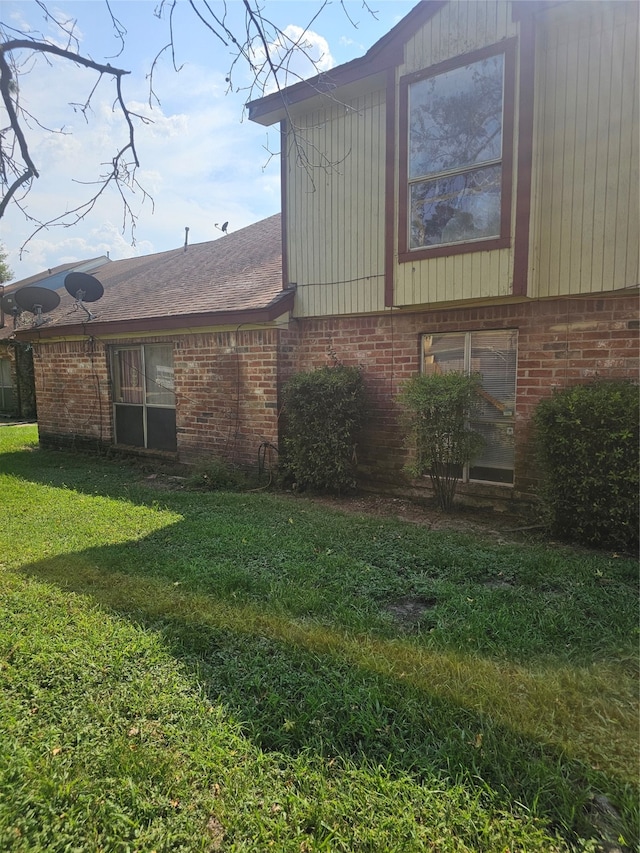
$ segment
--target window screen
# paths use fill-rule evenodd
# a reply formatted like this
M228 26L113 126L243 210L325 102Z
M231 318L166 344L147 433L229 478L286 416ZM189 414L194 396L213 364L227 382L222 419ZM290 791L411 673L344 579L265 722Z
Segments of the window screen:
M15 405L15 399L11 371L11 362L7 359L0 359L0 411L13 412Z

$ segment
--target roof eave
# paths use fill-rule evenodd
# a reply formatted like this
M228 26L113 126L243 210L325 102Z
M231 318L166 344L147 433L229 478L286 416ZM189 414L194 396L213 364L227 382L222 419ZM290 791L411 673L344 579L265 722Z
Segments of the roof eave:
M404 45L418 27L422 25L445 5L449 0L421 0L397 25L378 41L362 56L308 80L302 81L248 103L249 119L267 126L281 119L288 108L316 96L333 92L342 87L377 74L401 63L404 57Z
M93 336L127 334L138 332L160 332L203 327L270 323L293 309L295 289L291 288L280 293L268 305L257 308L170 315L145 318L134 318L104 322L98 320L88 321L82 324L48 325L16 330L15 338L22 341L37 340L45 338L62 338L71 336L86 335Z

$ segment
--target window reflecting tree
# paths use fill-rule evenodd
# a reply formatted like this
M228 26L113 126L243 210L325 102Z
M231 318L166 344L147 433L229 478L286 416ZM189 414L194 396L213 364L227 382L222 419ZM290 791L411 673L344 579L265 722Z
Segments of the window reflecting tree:
M453 243L496 236L500 234L504 55L500 54L413 83L409 90L409 159L411 248Z

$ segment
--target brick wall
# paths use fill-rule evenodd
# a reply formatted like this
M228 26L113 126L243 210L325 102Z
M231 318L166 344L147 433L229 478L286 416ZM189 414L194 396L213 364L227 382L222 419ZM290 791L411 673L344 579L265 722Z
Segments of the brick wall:
M276 329L223 332L182 336L176 340L174 351L175 385L177 396L177 423L179 456L184 462L215 456L240 464L256 464L259 446L264 442L278 444L278 391L280 380L279 348L281 332Z
M278 443L278 397L281 369L290 373L292 368L292 346L290 340L281 344L280 337L292 336L277 329L239 331L144 338L144 344L173 343L178 460L191 463L215 456L240 464L257 464L258 447L263 442ZM107 447L114 442L111 388L108 364L108 346L136 344L131 340L112 339L107 342L87 339L79 342L39 343L34 347L39 430L42 444L58 446Z
M145 343L173 342L174 350L178 459L186 462L215 457L255 466L262 442L278 445L282 385L295 371L311 369L332 362L333 355L346 364L362 367L372 407L358 452L362 473L372 486L407 488L402 472L405 456L395 399L402 383L420 369L420 338L421 334L508 328L518 330L518 364L516 410L516 480L514 488L469 484L461 493L494 499L530 497L535 481L535 467L532 460L530 418L537 402L557 388L599 377L638 377L638 308L636 295L610 295L447 310L294 321L289 328L194 334L143 339ZM113 443L112 408L106 344L89 338L83 341L33 345L40 434L43 443L107 446ZM133 341L113 340L109 344L125 344Z
M374 317L334 318L300 321L297 370L307 370L328 363L332 350L344 364L358 365L363 369L372 404L372 414L364 434L359 459L365 475L384 484L402 481L401 471L406 458L398 423L398 409L394 401L402 383L420 370L420 334L491 329L518 329L518 364L516 410L516 481L513 489L471 484L462 491L495 499L502 495L522 499L529 497L535 484L535 466L532 460L530 418L538 401L558 388L600 377L638 377L638 304L636 295L609 295L597 298L581 297L515 304L410 313L393 312Z
M95 447L110 445L112 441L112 420L109 379L105 349L101 343L88 339L80 341L45 343L33 343L33 358L40 441L45 445L62 446Z

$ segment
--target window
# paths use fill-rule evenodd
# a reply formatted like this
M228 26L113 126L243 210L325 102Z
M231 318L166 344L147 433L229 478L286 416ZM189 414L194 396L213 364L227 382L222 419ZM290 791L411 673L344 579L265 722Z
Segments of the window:
M465 64L444 63L428 75L411 75L402 82L402 102L407 125L403 135L403 174L400 219L400 260L508 246L510 226L512 87L512 50L501 47L469 55Z
M13 412L15 407L15 398L11 370L11 363L9 359L4 358L0 360L0 411L9 412Z
M481 454L465 472L464 479L506 484L514 484L514 433L517 355L517 332L513 330L465 332L435 335L422 335L422 369L425 374L453 371L462 371L466 373L479 373L482 378L481 400L479 410L475 413L470 425L485 438L485 444Z
M112 350L112 363L115 439L117 443L152 449L174 451L177 447L172 345L153 345L118 347Z

